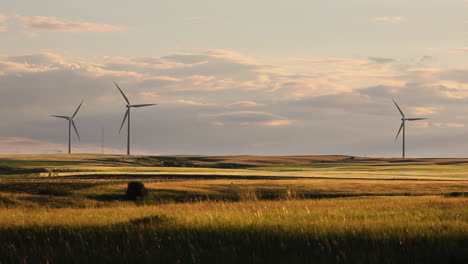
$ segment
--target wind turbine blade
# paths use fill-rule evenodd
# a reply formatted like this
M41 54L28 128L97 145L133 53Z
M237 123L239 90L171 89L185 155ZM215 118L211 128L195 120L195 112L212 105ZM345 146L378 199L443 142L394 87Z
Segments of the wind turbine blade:
M78 136L78 139L81 140L76 126L73 120L71 120L72 125L75 131L77 136Z
M71 118L73 119L76 115L81 107L84 100L85 99L83 99L78 107L74 113Z
M66 116L50 115L53 117L61 118L69 120L68 119L70 118Z
M127 109L124 117L123 121L119 130L119 134L120 133L123 126L126 120L129 113L129 109Z
M410 121L425 120L429 118L405 118L406 121Z
M404 119L405 117L402 111L398 105L393 98L392 100L401 114Z
M398 138L400 133L404 125L404 120L401 124L397 134L395 138L394 143Z
M130 105L130 107L136 107L136 108L149 106L158 105L156 104L139 104L135 105Z
M115 81L114 83L124 98L128 105L129 103L130 105L130 103L127 97L126 96L117 84Z

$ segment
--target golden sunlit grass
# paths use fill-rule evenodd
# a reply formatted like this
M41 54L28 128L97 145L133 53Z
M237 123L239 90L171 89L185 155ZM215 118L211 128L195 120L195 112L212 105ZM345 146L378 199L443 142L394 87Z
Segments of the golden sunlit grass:
M360 229L364 228L377 230L397 227L401 228L410 225L433 225L425 232L434 232L449 223L454 225L446 230L452 229L464 233L468 232L468 198L447 198L435 196L423 197L377 197L306 200L258 201L226 202L201 202L137 206L133 203L125 202L116 203L109 207L97 208L65 208L55 209L51 208L21 209L0 209L0 227L23 226L47 226L56 225L79 226L110 225L129 222L131 220L156 215L165 215L174 220L172 224L195 227L218 227L227 225L235 227L256 226L273 226L282 225L282 228L295 229L302 231L340 232L340 228L346 227L353 229Z

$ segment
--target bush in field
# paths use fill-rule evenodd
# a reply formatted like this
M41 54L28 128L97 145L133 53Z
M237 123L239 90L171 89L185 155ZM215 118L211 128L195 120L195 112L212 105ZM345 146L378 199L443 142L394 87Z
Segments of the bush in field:
M148 192L143 183L144 182L136 181L132 181L134 182L129 182L128 185L126 193L126 198L129 200L136 201L140 201L145 200L149 197Z
M450 193L449 193L445 196L448 197L468 197L468 192L452 192Z

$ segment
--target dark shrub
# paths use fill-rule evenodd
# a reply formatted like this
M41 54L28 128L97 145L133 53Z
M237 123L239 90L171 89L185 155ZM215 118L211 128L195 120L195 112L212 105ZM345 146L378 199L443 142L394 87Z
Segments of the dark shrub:
M72 193L70 189L58 186L48 186L50 187L45 187L38 190L38 194L43 195L65 196L71 195Z
M468 192L452 192L450 193L449 193L445 196L448 197L468 197Z
M148 197L148 192L143 183L144 182L135 181L133 182L129 182L128 185L126 193L126 198L129 200L135 201L139 200L143 200Z

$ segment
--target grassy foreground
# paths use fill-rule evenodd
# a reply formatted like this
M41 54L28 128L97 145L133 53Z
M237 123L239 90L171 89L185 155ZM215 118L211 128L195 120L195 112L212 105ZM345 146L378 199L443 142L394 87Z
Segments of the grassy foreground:
M42 209L30 210L0 209L0 258L5 263L55 263L76 262L123 263L161 261L165 263L217 262L230 263L246 262L250 263L291 261L296 262L312 261L316 263L461 263L466 260L466 247L468 243L468 198L419 197L374 197L370 198L307 200L181 203L155 206L138 206L123 204L105 208L73 209Z
M105 156L99 155L36 155L32 156L0 156L0 263L287 263L468 263L468 184L465 160L417 160L404 163L385 160L364 161L340 157L240 157L194 157L190 158ZM152 196L142 203L126 202L124 195L127 182L136 180L143 181Z

